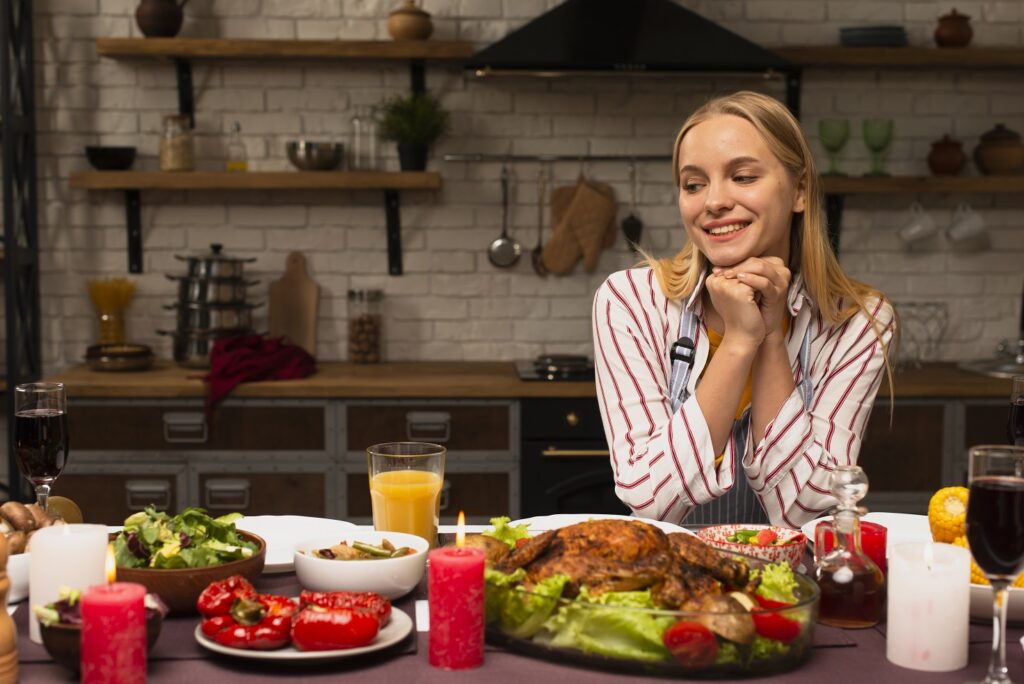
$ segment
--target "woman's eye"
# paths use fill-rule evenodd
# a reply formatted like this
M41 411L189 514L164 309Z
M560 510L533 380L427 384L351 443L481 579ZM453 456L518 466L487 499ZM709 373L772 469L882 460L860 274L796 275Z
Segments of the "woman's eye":
M755 181L758 177L751 175L738 175L734 177L734 181L738 183L745 184Z
M701 183L693 182L687 182L682 184L682 188L686 193L692 194L700 190L701 187L703 187Z

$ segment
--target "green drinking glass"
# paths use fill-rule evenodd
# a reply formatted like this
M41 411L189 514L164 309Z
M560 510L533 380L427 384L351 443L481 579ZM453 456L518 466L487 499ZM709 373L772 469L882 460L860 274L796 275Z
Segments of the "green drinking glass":
M849 120L842 118L826 118L819 121L818 131L820 140L829 156L829 169L822 175L837 176L847 175L838 169L838 155L848 141L850 133Z
M892 140L893 132L893 120L888 118L868 118L863 121L863 134L866 147L870 150L872 157L872 164L871 171L864 175L875 177L886 177L891 175L884 170L885 155Z

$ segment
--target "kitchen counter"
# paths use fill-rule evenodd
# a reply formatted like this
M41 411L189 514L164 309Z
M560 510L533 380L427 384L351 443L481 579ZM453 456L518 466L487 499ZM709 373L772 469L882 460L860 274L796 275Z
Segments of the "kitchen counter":
M409 362L360 365L343 362L320 362L317 373L305 379L241 384L231 397L274 398L568 398L595 396L593 382L525 382L519 379L512 362ZM203 371L183 368L162 359L151 370L142 372L96 372L83 365L70 368L45 379L65 383L71 397L108 398L191 398L204 396ZM953 363L933 363L898 373L895 378L896 398L969 397L1009 397L1011 382L959 370ZM887 397L887 387L884 381L878 397Z

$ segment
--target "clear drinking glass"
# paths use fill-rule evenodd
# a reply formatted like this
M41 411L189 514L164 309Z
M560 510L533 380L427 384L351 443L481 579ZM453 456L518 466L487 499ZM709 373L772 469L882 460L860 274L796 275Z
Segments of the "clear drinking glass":
M969 464L970 489L966 521L967 538L973 557L990 581L993 591L993 644L989 670L982 684L1005 684L1010 682L1005 657L1006 610L1009 586L1024 568L1024 482L1024 447L1004 445L982 445L969 448Z
M65 389L63 383L29 383L15 386L15 455L20 472L34 486L38 505L45 512L51 485L65 467L68 453L67 407Z
M1012 386L1010 400L1010 409L1007 429L1009 442L1018 446L1024 446L1024 376L1014 376L1012 380Z
M847 175L838 169L838 156L848 140L850 132L849 120L844 118L826 118L819 121L818 133L820 141L829 155L830 162L829 169L822 175L841 176Z
M872 155L872 169L866 176L885 177L890 176L884 169L885 154L892 140L893 132L893 120L889 118L868 118L863 121L863 134L865 143Z
M436 444L417 442L395 442L374 445L367 449L369 481L374 527L377 531L392 531L417 535L429 541L431 547L436 546L441 494L446 453L445 447Z

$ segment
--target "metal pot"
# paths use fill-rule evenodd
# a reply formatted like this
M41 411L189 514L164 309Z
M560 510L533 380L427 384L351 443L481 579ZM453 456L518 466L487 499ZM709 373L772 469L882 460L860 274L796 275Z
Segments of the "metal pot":
M167 275L167 278L178 282L179 289L178 304L239 304L245 301L248 287L259 283L259 280L246 280L235 278L193 278L181 276Z
M173 358L180 365L192 368L207 368L211 365L209 356L216 341L222 338L240 335L249 334L248 330L201 331L194 330L172 331L156 330L159 335L174 337L173 350Z
M252 326L252 309L261 304L251 304L247 303L214 305L179 303L163 307L169 310L177 310L177 327L179 331L189 330L198 331L249 330Z
M187 276L195 278L234 278L239 279L243 277L244 264L255 261L254 257L244 258L228 257L221 254L222 244L213 243L210 252L200 255L191 256L175 255L176 259L187 262Z

